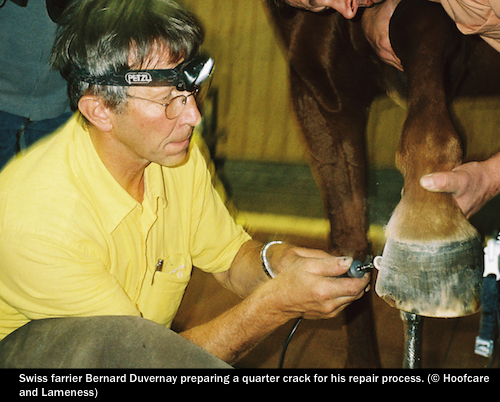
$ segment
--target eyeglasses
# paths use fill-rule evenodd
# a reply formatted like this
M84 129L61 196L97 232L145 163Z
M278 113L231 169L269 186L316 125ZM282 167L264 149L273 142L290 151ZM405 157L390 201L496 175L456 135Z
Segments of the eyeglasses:
M127 97L146 101L158 104L165 107L165 114L168 119L173 120L180 116L185 107L190 96L194 96L196 102L200 102L199 95L199 91L198 89L186 95L180 95L173 98L166 103L163 103L131 95L127 95Z

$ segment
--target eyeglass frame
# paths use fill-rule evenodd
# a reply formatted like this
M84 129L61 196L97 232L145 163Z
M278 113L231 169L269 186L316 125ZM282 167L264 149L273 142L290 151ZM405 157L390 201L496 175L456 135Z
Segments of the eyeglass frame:
M187 101L190 96L194 96L196 102L196 95L200 92L198 88L194 91L190 92L187 96L185 95L178 95L169 100L168 102L164 103L157 101L152 100L127 94L126 97L136 99L142 100L161 105L165 108L165 116L170 120L174 120L179 117L182 112L183 112L185 107L187 103ZM179 113L175 116L173 117L169 117L168 112L168 108L172 103L174 101L180 98L184 98L183 102L183 107Z
M167 113L168 107L174 100L180 97L184 97L183 105L186 105L188 97L202 93L201 98L205 95L209 88L214 68L214 59L204 55L199 55L190 60L183 62L172 69L148 70L127 70L118 72L114 72L98 77L94 76L84 69L73 67L70 74L76 79L80 81L95 85L131 87L132 86L154 87L165 86L171 86L182 92L187 91L191 93L188 96L182 95L172 98L168 103L163 103L144 98L133 96L126 94L126 97L140 99L161 105L165 107L165 114L168 119L172 120L178 117L182 112L184 108L174 117L169 117ZM201 100L197 98L197 103Z

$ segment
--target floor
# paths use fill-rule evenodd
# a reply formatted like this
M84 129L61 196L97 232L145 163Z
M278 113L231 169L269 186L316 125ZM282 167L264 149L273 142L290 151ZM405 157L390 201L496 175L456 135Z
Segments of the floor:
M262 163L226 162L222 175L232 200L243 217L244 223L255 238L264 241L270 238L280 238L301 246L326 249L326 235L329 227L323 217L319 192L306 165L277 165ZM489 366L489 360L474 353L474 343L479 329L480 313L471 316L454 319L438 319L426 318L424 324L422 367L427 368L481 368ZM284 367L293 368L345 368L347 339L343 317L323 321L302 321L288 347ZM238 298L218 286L210 275L196 271L174 325L174 329L180 330L209 320L239 302ZM371 171L370 176L369 203L372 241L380 253L383 246L383 227L399 199L402 180L397 171ZM397 310L389 306L372 291L367 297L372 298L379 351L382 368L400 368L403 360L403 325ZM279 329L254 349L238 363L238 367L267 368L276 368L285 342L294 323L290 322ZM494 200L475 221L476 226L487 236L499 231L500 217L493 219L494 211L500 211L498 200ZM499 366L495 357L493 365Z

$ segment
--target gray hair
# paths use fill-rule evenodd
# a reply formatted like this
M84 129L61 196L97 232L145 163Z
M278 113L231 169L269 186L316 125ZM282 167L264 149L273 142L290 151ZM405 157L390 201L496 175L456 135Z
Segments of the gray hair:
M77 109L79 100L83 95L90 94L101 97L107 106L119 111L126 98L127 89L123 87L95 85L83 82L73 72L79 70L86 71L95 78L109 73L132 69L140 69L167 51L170 62L177 63L183 59L187 60L196 55L203 40L203 34L192 16L171 0L81 0L73 3L65 12L59 22L59 27L51 57L51 66L62 73L68 81L68 93L73 110Z

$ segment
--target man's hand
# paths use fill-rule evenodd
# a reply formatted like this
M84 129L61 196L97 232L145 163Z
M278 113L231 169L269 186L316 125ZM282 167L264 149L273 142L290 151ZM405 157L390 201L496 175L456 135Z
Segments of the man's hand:
M281 257L285 267L277 277L267 284L272 290L274 306L281 310L282 314L288 315L292 318L301 316L308 319L321 319L335 317L346 307L354 301L362 297L369 287L370 275L366 274L362 279L340 278L349 268L352 262L352 258L346 257L334 257L324 251L294 247L288 249Z
M373 6L364 10L362 18L362 26L365 36L381 60L401 71L404 71L400 60L394 52L389 39L389 23L395 9L401 0L387 0L384 2Z
M340 278L350 268L352 257L334 257L324 251L295 247L287 244L273 245L268 249L268 260L277 277L269 280L262 268L259 255L262 244L252 240L243 245L233 263L231 269L232 273L216 274L215 277L227 288L246 298L240 303L220 316L209 322L182 332L183 336L226 362L234 362L278 327L295 318L317 319L330 318L337 315L352 302L362 297L368 289L370 273L360 279Z
M477 212L500 191L500 179L499 170L500 158L498 154L488 160L483 162L471 162L458 166L450 172L437 172L422 177L420 181L421 186L426 189L433 192L444 192L453 194L454 198L466 217L468 218Z

